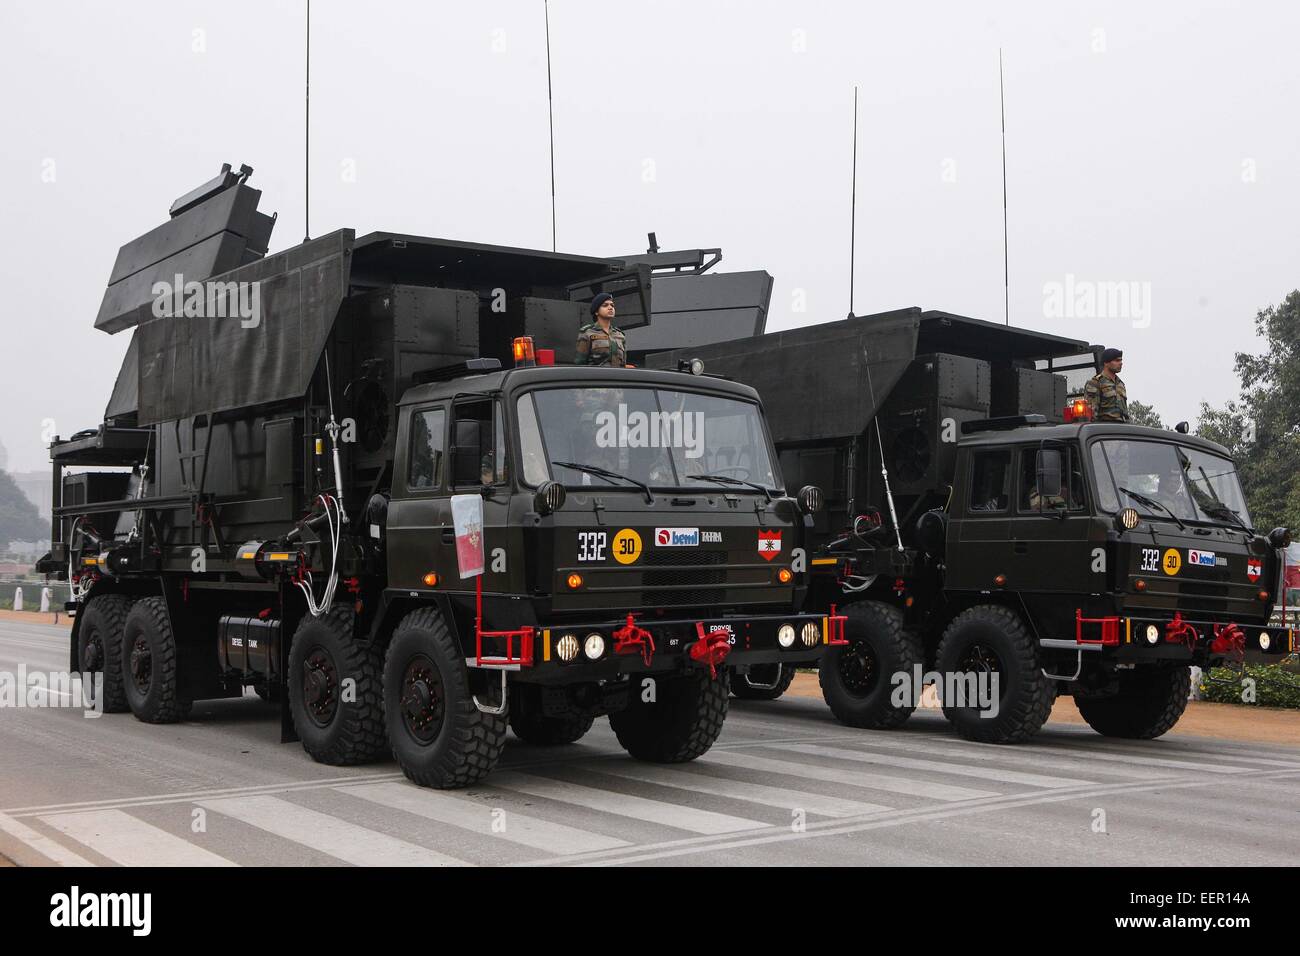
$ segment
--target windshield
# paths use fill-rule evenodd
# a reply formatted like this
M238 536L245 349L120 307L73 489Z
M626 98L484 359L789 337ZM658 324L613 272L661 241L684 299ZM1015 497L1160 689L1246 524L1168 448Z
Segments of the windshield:
M1235 467L1231 461L1198 449L1172 443L1137 440L1103 440L1094 444L1092 457L1103 507L1111 511L1130 506L1147 516L1168 517L1169 511L1180 520L1251 526L1251 522Z
M748 483L764 489L780 490L762 420L756 404L720 396L650 387L541 388L522 395L517 401L524 482L534 487L551 478L570 486L635 487L632 483L696 490L728 487L743 491Z

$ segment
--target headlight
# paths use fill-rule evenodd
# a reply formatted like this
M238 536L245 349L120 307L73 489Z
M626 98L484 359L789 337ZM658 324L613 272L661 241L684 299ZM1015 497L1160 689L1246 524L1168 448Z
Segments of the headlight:
M544 515L557 511L563 506L567 496L564 486L558 482L552 481L546 481L538 488L534 500L534 506L537 512Z
M599 659L603 655L605 648L605 642L603 636L598 633L591 633L586 638L584 644L584 652L587 658L591 660Z
M789 624L782 624L778 631L778 642L782 648L789 648L794 644L796 637L796 632L793 626Z
M1117 521L1121 528L1125 530L1131 530L1137 527L1140 520L1140 516L1136 510L1132 508L1124 508L1117 516Z
M697 358L693 358L689 360L679 360L678 365L678 371L685 372L697 376L704 374L704 363L702 359Z
M807 514L813 514L819 512L824 504L824 495L821 489L813 485L806 485L798 491L797 499L800 509Z
M821 633L820 628L817 623L811 621L804 624L801 633L801 638L804 644L808 647L812 647L818 644L821 639Z
M1271 636L1266 632L1261 632L1259 639L1259 648L1266 651L1271 647Z
M1148 643L1153 646L1159 643L1160 636L1158 627L1153 624L1149 624L1146 628L1145 636Z
M557 656L563 661L570 662L576 658L579 650L579 643L576 635L569 633L561 636L557 642L556 647Z

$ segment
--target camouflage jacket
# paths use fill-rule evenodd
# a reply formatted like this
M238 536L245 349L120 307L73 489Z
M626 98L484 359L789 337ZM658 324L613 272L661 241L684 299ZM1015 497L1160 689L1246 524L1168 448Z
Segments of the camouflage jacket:
M1113 380L1101 372L1089 380L1085 387L1085 396L1091 407L1095 421L1129 422L1129 415L1126 388L1122 380L1117 377Z
M593 321L579 330L576 348L575 364L580 365L611 366L624 366L626 362L626 341L624 333L611 323L608 333L602 329L599 323Z

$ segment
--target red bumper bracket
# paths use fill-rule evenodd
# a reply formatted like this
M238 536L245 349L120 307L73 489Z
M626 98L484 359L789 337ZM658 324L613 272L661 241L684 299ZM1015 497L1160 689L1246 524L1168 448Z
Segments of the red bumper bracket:
M637 625L634 620L633 616L630 612L627 617L626 625L614 631L613 636L615 640L614 653L619 654L624 654L640 652L646 666L650 667L655 651L655 646L651 633Z
M716 679L718 666L723 664L731 649L730 638L730 631L715 631L706 635L703 622L696 622L698 639L691 646L689 652L691 659L707 665L712 679Z

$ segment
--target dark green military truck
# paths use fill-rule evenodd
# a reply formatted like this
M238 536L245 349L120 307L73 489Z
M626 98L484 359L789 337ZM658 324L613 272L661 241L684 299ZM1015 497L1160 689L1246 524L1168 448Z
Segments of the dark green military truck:
M1170 729L1186 707L1190 667L1239 663L1245 649L1280 655L1298 646L1294 629L1268 626L1287 529L1253 529L1233 463L1223 447L1181 432L1088 421L1086 403L1066 400L1095 370L1099 351L1080 341L943 313L908 309L694 348L709 365L754 385L765 401L783 472L789 480L825 488L826 508L815 517L808 609L843 607L848 645L830 650L819 665L823 695L839 720L860 727L898 727L915 710L924 685L936 684L945 714L962 735L981 741L1014 743L1038 732L1059 693L1073 696L1083 717L1102 735L1152 738ZM789 674L753 667L732 679L742 696L778 696ZM685 353L666 352L650 363L668 368Z
M757 393L746 386L687 370L599 369L554 365L553 353L567 357L594 290L613 293L625 328L649 325L652 269L634 263L384 233L357 238L346 229L267 257L271 219L255 211L259 194L230 169L177 202L165 224L121 249L96 326L133 335L102 425L52 443L54 510L51 550L39 567L73 582L70 667L104 673L104 707L159 724L183 719L197 701L256 693L281 705L282 732L325 764L352 764L392 752L407 775L423 785L455 788L484 777L502 752L509 726L524 741L551 745L576 741L604 714L629 753L666 763L696 758L715 741L727 712L729 666L814 664L836 636L837 619L828 612L799 612L809 581L802 550L823 497L817 489L786 490Z

